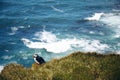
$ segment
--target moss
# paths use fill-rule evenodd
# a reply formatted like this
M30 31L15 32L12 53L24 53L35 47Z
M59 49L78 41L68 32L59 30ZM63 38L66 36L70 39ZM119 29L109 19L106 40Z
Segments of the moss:
M120 80L120 75L119 77L120 71L120 55L114 54L109 54L105 55L96 53L95 52L91 53L90 52L86 53L80 52L75 52L70 55L60 59L55 59L48 62L44 64L40 65L36 64L37 63L32 64L32 67L30 68L26 68L21 65L15 64L10 64L6 66L5 67L3 71L1 72L0 76L0 80Z

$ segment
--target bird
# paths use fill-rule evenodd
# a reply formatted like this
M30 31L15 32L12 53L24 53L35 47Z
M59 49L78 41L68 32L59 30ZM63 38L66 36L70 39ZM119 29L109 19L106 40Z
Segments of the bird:
M33 57L34 57L34 61L38 64L42 64L45 63L45 60L37 54L34 54Z

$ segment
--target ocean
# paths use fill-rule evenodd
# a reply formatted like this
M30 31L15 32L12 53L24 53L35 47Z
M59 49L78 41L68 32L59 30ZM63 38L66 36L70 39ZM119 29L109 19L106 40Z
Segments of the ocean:
M53 59L58 59L62 57L66 56L76 51L89 52L97 52L103 54L114 52L117 54L120 54L120 0L0 0L0 68L3 68L6 64L15 63L21 64L27 67L30 67L34 62L33 58L33 54L37 54L41 56L46 60L44 61L49 61Z

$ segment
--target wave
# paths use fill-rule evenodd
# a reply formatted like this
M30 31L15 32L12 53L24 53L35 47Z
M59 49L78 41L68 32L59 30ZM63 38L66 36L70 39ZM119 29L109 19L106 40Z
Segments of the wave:
M105 13L96 13L90 17L85 18L85 20L91 20L89 21L93 20L97 21L100 20L101 16Z
M41 40L43 42L48 42L46 43L57 41L57 37L53 34L50 32L43 30L43 32L37 32L33 35L36 36L37 41L38 40Z
M104 15L100 20L100 21L110 27L115 33L114 38L119 38L120 36L120 13L108 13L104 14Z
M116 27L114 26L120 27L120 13L119 12L115 13L116 12L112 13L96 13L90 17L85 18L85 20L93 20L100 21L110 26Z
M106 25L110 27L108 28L112 28L110 29L115 32L115 36L114 34L113 38L120 38L120 13L119 12L120 10L115 11L110 13L96 13L90 17L88 17L83 20L86 20L93 21L93 20L101 22Z
M99 21L101 21L106 24L110 26L117 27L115 26L120 27L120 13L106 13L105 15L104 13L104 17Z
M30 48L40 49L44 49L43 48L47 50L49 52L57 53L61 53L71 50L75 50L73 49L79 48L79 50L87 52L90 51L88 52L92 52L97 51L95 52L103 51L107 48L108 48L110 47L106 44L99 43L101 42L99 40L95 40L79 39L75 38L71 39L66 38L64 39L58 39L56 35L52 33L47 31L43 31L42 33L41 31L39 36L38 34L36 35L41 37L37 38L40 40L36 42L35 42L26 38L23 38L21 39L26 46ZM54 39L56 40L53 40Z

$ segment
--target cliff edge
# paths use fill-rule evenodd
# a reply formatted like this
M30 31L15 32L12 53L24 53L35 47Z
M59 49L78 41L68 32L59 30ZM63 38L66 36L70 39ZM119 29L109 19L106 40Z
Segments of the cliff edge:
M96 53L95 52L91 53L75 52L70 55L60 59L55 59L48 62L44 64L40 65L33 63L35 64L32 64L31 68L27 68L19 64L10 64L6 65L0 75L0 80L120 80L120 55L116 54L109 54L105 55Z

